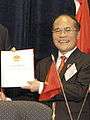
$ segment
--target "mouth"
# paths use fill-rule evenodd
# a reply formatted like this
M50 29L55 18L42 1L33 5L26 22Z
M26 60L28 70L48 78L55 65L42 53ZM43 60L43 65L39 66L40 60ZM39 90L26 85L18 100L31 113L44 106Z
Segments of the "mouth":
M69 40L59 40L58 43L69 43Z

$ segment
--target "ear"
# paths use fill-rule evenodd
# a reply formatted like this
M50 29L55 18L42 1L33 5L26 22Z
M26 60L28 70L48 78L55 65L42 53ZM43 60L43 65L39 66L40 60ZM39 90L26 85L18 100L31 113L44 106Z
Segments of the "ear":
M77 34L77 39L80 39L80 30Z

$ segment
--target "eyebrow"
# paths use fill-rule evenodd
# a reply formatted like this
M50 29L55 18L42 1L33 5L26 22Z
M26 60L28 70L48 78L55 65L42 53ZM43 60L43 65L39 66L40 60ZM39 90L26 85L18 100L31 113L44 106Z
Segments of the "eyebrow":
M74 27L66 26L68 27L58 28L60 27L56 28L53 27L53 29L57 30L58 29L68 28L72 28Z

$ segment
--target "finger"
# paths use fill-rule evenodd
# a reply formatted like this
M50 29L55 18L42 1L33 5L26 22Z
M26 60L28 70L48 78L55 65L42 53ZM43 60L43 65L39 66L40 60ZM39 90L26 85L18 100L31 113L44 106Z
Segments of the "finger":
M22 89L30 89L31 88L31 84L28 84L24 86L21 86Z
M28 84L32 84L34 82L30 81L27 81Z
M12 50L10 51L15 52L16 50L16 48L14 47L10 49Z
M26 86L21 86L21 88L26 89L30 89L30 87Z

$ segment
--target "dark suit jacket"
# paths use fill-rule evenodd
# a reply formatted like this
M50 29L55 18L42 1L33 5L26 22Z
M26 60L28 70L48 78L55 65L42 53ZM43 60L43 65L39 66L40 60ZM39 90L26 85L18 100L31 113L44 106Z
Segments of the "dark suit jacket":
M77 48L70 56L67 60L63 69L60 74L61 81L62 81L67 98L72 112L72 114L74 118L74 120L76 120L77 116L79 112L85 95L88 88L88 86L90 82L90 56L83 53ZM52 58L50 57L46 57L48 58L45 58L38 63L36 70L37 71L36 74L37 79L39 79L41 81L45 81L45 79L49 69L52 62ZM60 94L51 99L51 101L59 101L61 102L59 114L61 119L64 120L70 120L68 112L66 107L64 98L62 93L60 93ZM84 107L83 112L82 112L80 120L90 120L90 109L89 107L90 105L87 101ZM74 69L71 69L73 76L71 76L71 74L70 73L70 78L66 81L65 75L66 71L68 71L72 65L74 65L75 63L75 65ZM77 71L74 74L75 67Z
M0 24L0 51L3 50L9 50L11 47L11 43L8 35L8 31L7 28Z

